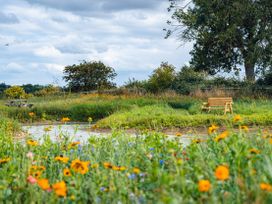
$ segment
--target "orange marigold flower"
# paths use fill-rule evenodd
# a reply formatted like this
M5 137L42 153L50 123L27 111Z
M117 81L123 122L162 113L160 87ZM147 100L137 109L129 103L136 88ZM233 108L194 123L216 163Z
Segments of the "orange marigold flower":
M70 121L70 118L68 117L64 117L61 119L62 120L60 121L65 123Z
M68 163L69 158L67 157L65 157L61 155L56 157L55 156L55 161L59 161L63 163Z
M234 122L238 122L242 120L242 117L239 115L235 115L237 116L234 116L233 120Z
M174 135L176 135L178 137L182 136L182 133L178 132Z
M2 164L6 163L12 159L10 158L2 158L4 159L0 159L0 164Z
M215 132L219 127L213 124L208 128L208 134L211 134Z
M37 146L38 144L38 142L31 139L32 140L28 140L27 143L29 146Z
M208 192L210 189L211 188L211 184L209 180L200 180L198 184L198 188L200 192Z
M76 146L80 144L80 142L76 141L78 142L73 142L68 145L68 147L69 149L74 148L78 147Z
M135 167L134 169L133 167L133 173L138 174L140 173L140 169Z
M87 173L89 169L88 170L88 166L90 162L86 161L81 161L78 159L76 159L72 161L71 165L71 169L72 169L76 172L81 174L85 174Z
M110 169L113 167L111 163L107 162L104 162L103 164L105 168Z
M70 169L66 168L63 170L63 172L64 176L69 177L72 175Z
M66 183L63 181L53 184L53 186L52 186L56 195L62 197L66 197L67 192Z
M259 154L260 152L261 151L254 148L253 148L248 151L252 154Z
M27 114L31 117L34 117L35 115L35 113L34 112L30 112Z
M215 175L218 180L222 180L223 181L228 179L229 177L229 171L228 167L221 165L217 167L215 171Z
M49 190L50 189L50 185L48 179L39 179L37 182L40 187L44 190Z
M264 191L272 192L272 186L269 184L265 183L261 183L260 185L260 189Z
M229 132L227 131L225 131L223 132L214 139L217 143L218 142L221 140L226 138L227 136L228 138Z

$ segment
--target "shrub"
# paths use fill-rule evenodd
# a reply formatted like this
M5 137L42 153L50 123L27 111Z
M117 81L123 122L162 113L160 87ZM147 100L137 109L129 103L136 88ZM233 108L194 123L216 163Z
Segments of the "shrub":
M9 88L4 91L4 92L6 96L7 97L11 99L19 99L26 98L27 96L27 95L22 87L18 86L13 86Z

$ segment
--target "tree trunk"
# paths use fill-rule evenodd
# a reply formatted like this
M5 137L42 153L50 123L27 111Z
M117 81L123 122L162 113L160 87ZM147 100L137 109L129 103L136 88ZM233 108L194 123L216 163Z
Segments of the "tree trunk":
M253 82L255 81L255 77L254 64L249 62L245 62L245 68L246 80L249 81Z

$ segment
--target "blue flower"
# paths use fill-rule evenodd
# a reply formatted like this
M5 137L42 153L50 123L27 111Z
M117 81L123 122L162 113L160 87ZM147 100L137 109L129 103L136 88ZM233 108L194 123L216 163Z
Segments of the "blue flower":
M151 147L153 148L149 148L150 151L154 151L155 148Z
M164 164L164 160L160 160L159 163L161 166Z
M128 178L132 180L136 178L136 174L132 173L133 174L128 175Z

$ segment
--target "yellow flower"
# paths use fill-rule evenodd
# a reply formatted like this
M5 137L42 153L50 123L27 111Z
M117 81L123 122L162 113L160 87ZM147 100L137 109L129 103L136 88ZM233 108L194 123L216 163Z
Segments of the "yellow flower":
M113 166L112 169L116 171L122 171L126 170L126 167L122 166Z
M38 144L38 142L31 139L32 140L28 140L27 143L29 146L37 146Z
M103 164L105 168L109 169L113 169L111 168L113 167L111 163L107 162L104 162Z
M218 180L222 180L223 181L228 179L229 177L229 171L228 167L221 165L217 167L215 171L215 176Z
M61 155L56 157L55 156L55 161L59 161L63 163L68 163L69 158L67 157L65 157Z
M75 195L71 195L70 198L70 200L75 201L76 199Z
M249 130L248 126L243 125L242 127L241 125L241 129L245 131L246 132L250 131Z
M66 117L64 117L61 119L62 120L60 121L65 123L70 121L70 118Z
M34 117L35 115L35 113L34 112L30 112L27 114L31 117Z
M71 164L71 169L72 169L76 172L82 174L86 174L88 171L88 166L90 162L86 161L81 161L78 159L74 160L73 160Z
M0 159L0 164L4 164L11 160L10 158L2 158L4 159Z
M47 126L49 127L45 127L44 130L46 132L50 132L52 130L52 126Z
M69 177L71 176L71 171L67 168L63 170L63 172L64 176Z
M265 183L261 183L260 185L260 189L264 191L272 192L272 186L269 184Z
M37 182L40 187L44 190L49 190L50 189L50 185L48 179L39 179Z
M181 165L183 161L182 158L178 158L177 160L177 164L180 165Z
M219 127L213 124L208 128L208 134L211 134L215 132Z
M140 169L135 167L134 169L133 167L133 173L138 174L140 173Z
M201 142L201 139L194 139L193 138L192 143L197 144Z
M248 151L252 154L259 154L260 152L261 151L254 148L253 148Z
M76 148L78 144L79 146L80 142L73 142L68 145L68 149Z
M242 117L240 115L236 115L233 119L234 122L238 122L242 120Z
M63 181L53 184L53 188L57 196L64 197L66 197L67 192L66 183Z
M174 135L176 135L178 137L182 136L182 133L178 132Z
M98 168L99 166L99 164L97 163L92 165L91 164L91 168Z
M209 180L200 180L198 184L198 188L200 192L208 192L210 189L211 188L211 184Z
M40 177L42 173L42 171L35 171L37 172L33 172L32 174L36 179L40 178Z
M31 166L30 168L30 172L31 174L36 171L45 171L46 169L46 167L44 166Z
M270 138L269 143L272 144L272 139L271 140Z
M225 131L223 132L214 139L217 143L218 142L221 140L226 138L227 136L228 138L229 132L227 131Z

